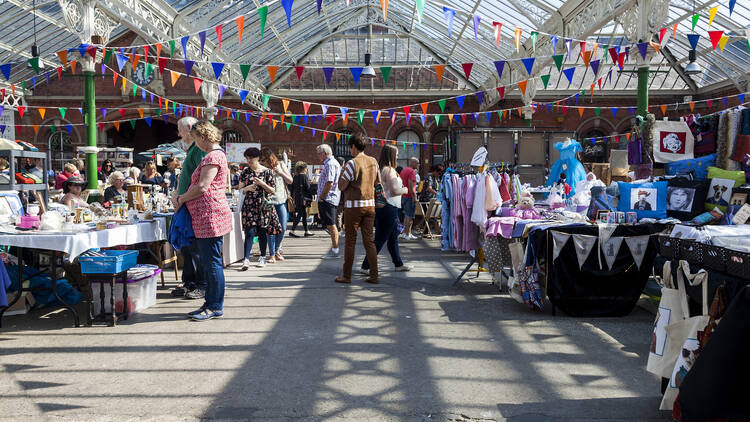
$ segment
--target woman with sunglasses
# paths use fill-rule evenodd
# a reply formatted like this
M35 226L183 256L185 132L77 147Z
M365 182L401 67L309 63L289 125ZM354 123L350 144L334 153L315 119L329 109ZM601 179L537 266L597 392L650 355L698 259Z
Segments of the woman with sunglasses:
M102 164L100 171L98 175L98 180L106 182L107 181L114 170L114 166L112 162L108 159L105 159Z

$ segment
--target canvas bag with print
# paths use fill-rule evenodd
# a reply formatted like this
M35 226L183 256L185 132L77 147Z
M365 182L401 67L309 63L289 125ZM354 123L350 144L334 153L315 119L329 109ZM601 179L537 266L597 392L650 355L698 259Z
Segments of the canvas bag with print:
M703 269L692 275L687 261L681 260L676 274L680 292L680 302L685 319L666 325L667 344L665 350L665 356L671 356L675 357L675 363L665 392L659 410L672 410L679 391L679 386L696 359L699 347L699 341L698 332L704 330L708 323L710 318L708 314L708 273ZM688 301L683 278L693 286L702 285L702 315L689 317Z
M676 121L670 121L665 118L664 120L655 120L653 127L653 134L654 142L653 149L654 161L657 163L667 163L675 161L694 158L694 137L687 124L684 120Z
M664 285L661 290L661 297L657 311L652 334L651 343L646 370L663 378L669 378L673 371L677 356L667 354L667 341L666 326L674 322L681 321L686 318L680 301L682 292L678 289L675 283L675 277L672 276L672 260L667 260L664 265L662 273L662 278Z

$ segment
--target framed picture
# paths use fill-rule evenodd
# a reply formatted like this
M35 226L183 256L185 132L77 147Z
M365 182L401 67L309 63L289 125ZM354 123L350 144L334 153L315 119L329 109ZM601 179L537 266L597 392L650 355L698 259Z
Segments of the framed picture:
M748 194L746 193L733 193L730 200L730 205L743 205L747 202Z
M596 219L598 222L607 223L607 217L609 213L609 211L603 210L598 210L596 215Z

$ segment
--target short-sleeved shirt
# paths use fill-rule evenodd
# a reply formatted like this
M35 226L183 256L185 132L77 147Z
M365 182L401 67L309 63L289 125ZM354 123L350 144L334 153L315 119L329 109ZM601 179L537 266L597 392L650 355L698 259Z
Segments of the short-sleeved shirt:
M407 187L408 191L404 196L409 198L413 198L412 191L410 188L410 181L416 186L417 182L416 176L416 172L413 168L406 166L408 167L403 168L400 174L402 180L405 187Z
M184 160L182 164L182 169L181 176L178 183L178 195L184 194L188 189L191 183L192 175L194 171L199 165L206 154L206 153L193 143L188 149Z
M333 157L328 157L324 162L324 167L320 174L317 193L319 200L322 199L335 206L338 206L341 193L338 187L338 182L341 172L341 167L337 160ZM332 182L333 184L326 197L321 199L321 197L323 190L327 182Z
M232 220L231 211L226 198L226 183L228 170L226 156L222 150L214 150L205 155L193 172L191 178L191 186L198 183L202 167L208 165L214 165L218 167L218 172L209 186L208 190L201 196L186 203L192 219L192 223L196 238L210 238L222 236L232 231Z

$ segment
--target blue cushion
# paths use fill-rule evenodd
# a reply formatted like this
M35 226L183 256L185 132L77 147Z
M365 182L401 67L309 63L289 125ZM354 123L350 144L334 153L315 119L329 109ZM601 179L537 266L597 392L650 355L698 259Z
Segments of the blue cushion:
M664 181L660 182L656 182L635 184L622 182L618 182L619 194L618 210L625 212L635 211L639 219L644 218L650 218L661 219L667 217L667 188L668 182Z
M692 159L688 159L671 162L666 164L666 173L669 175L673 175L686 174L692 172L694 173L694 178L700 180L708 178L708 168L715 165L716 159L716 154L712 154L706 156Z

